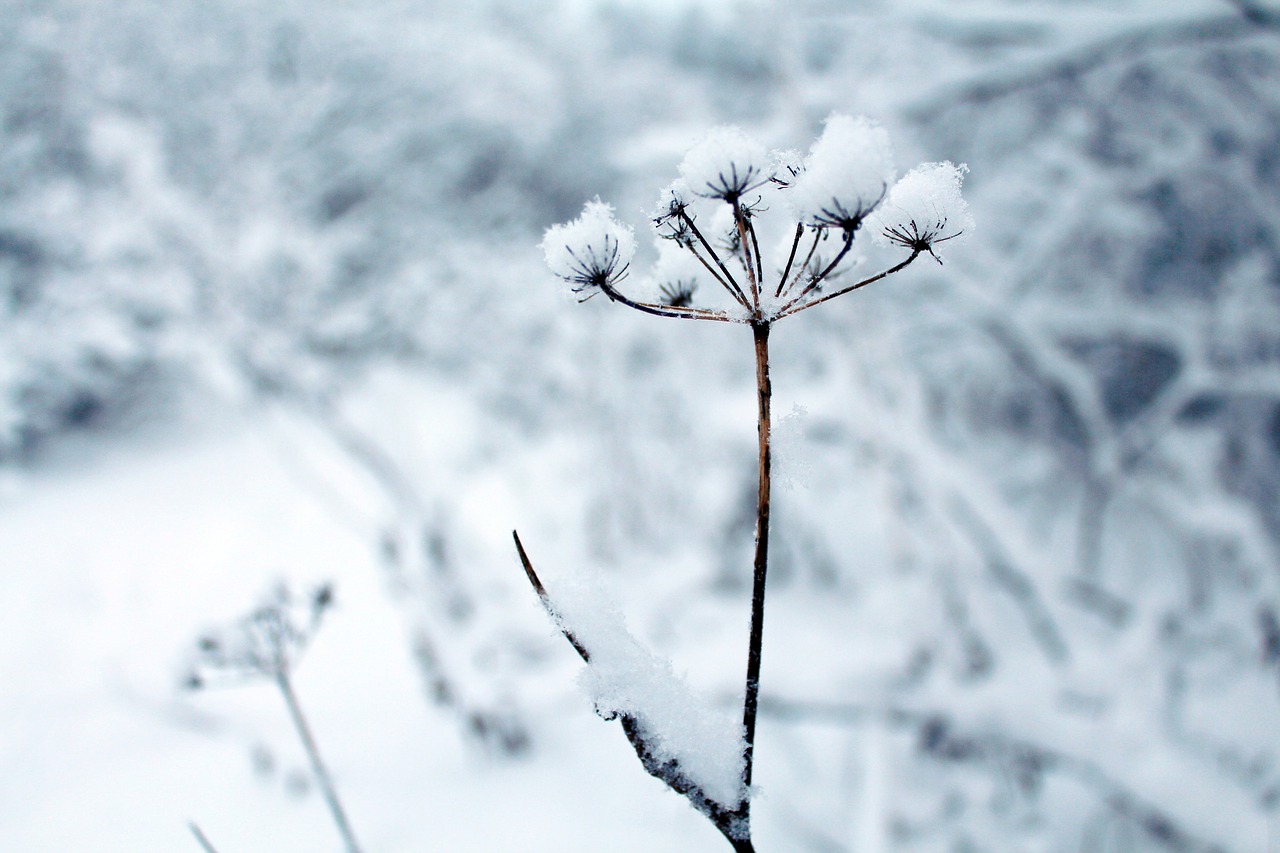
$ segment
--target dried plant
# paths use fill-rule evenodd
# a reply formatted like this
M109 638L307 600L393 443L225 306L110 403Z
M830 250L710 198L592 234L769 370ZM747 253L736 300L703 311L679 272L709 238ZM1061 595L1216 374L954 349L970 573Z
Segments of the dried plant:
M197 663L187 681L189 689L201 689L212 684L233 684L262 679L270 680L278 689L288 710L291 721L310 762L313 775L348 853L360 853L359 846L328 769L321 756L313 733L294 689L292 675L333 602L332 586L323 585L300 601L287 587L280 586L261 604L227 629L200 637L197 643ZM202 845L208 846L207 839L193 826L193 831Z
M760 680L771 506L771 396L769 337L774 323L898 273L926 253L941 263L938 247L972 229L972 220L959 191L966 168L948 163L923 164L894 184L893 156L886 131L867 119L833 115L805 158L789 151L773 155L737 128L720 128L708 134L689 151L680 167L680 178L662 192L653 222L659 241L659 258L653 278L659 301L632 298L618 288L629 273L636 248L633 230L614 219L612 208L598 200L588 203L579 219L549 229L542 244L549 267L584 301L597 295L653 316L746 325L753 335L758 407L758 484L750 626L738 758L722 771L737 775L729 796L712 792L707 772L690 772L690 757L671 745L669 732L653 721L643 698L596 709L609 719L617 717L646 770L685 797L714 824L739 853L752 851L750 800ZM517 534L517 550L534 590L587 665L596 665L594 642L543 586ZM906 257L867 277L847 276L856 267L855 238L867 225L880 245L907 252ZM695 304L695 294L722 292L726 307ZM775 265L760 250L772 235L781 238ZM631 656L642 670L651 662L642 654ZM785 218L783 234L767 230Z

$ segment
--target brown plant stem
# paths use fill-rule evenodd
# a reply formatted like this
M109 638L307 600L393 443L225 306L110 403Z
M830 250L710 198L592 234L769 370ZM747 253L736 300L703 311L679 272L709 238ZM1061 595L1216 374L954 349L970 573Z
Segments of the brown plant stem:
M752 607L743 713L744 756L743 783L748 792L752 781L755 733L758 705L768 553L771 494L771 387L768 346L770 325L766 320L752 323L755 350L758 408L758 492L757 517L753 571ZM744 819L749 818L749 795L743 802Z
M349 853L360 853L360 849L336 791L330 774L320 755L316 742L292 686L291 680L286 669L280 669L275 680L287 706L293 723L311 763L314 775L334 821Z
M631 299L623 294L610 284L601 282L600 288L607 298L613 301L642 312L659 316L683 319L697 319L724 322L735 322L731 317L724 313L707 309L691 307L680 307L636 301Z
M813 307L829 300L861 288L900 271L912 263L920 254L920 250L916 249L902 262L882 272L813 301L796 305L803 297L804 293L789 302L778 312L774 319L780 319Z

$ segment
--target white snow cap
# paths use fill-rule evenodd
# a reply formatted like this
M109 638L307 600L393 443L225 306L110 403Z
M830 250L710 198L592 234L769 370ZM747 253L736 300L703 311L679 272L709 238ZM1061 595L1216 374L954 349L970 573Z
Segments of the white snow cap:
M937 249L939 244L972 232L975 223L967 204L961 196L961 185L968 166L942 162L923 164L913 169L894 185L887 198L874 215L875 241L882 245L898 245L917 251L927 251L941 262Z
M791 201L800 220L812 225L832 225L854 230L883 198L894 177L893 154L887 131L867 118L834 114L828 118L822 135L815 141L800 173L790 189Z
M741 802L745 794L742 782L744 747L741 718L714 707L692 691L686 680L675 673L669 660L653 654L629 632L615 604L590 580L580 579L557 585L554 595L561 625L573 633L591 655L580 682L601 715L608 719L622 713L633 717L658 760L678 762L679 770L714 801L731 808Z
M679 173L691 191L705 197L731 201L768 180L771 174L771 160L764 145L748 136L737 127L726 126L713 129L692 146L679 166Z
M618 222L613 215L613 208L597 199L587 202L581 215L571 222L554 226L547 230L541 245L548 266L554 274L573 284L575 292L581 292L620 280L633 258L636 246L633 229Z
M678 178L660 192L654 213L654 219L661 220L668 218L678 210L685 208L692 204L694 200L694 196L684 178Z

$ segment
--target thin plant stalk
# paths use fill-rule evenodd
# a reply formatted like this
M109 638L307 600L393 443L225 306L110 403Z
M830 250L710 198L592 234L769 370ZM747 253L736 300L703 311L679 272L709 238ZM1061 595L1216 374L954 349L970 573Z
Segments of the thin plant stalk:
M755 737L762 652L763 624L768 558L771 493L771 388L768 344L771 325L767 320L753 323L758 405L758 492L751 616L743 713L744 756L743 777L744 790L749 792L752 781ZM750 796L743 800L744 819L749 820Z
M609 299L649 315L748 324L753 333L758 411L758 488L749 638L742 714L741 797L736 803L718 802L682 770L680 762L652 743L637 714L615 713L647 772L684 796L720 830L737 853L754 853L750 821L756 728L759 705L771 509L771 394L769 339L773 323L866 286L905 269L924 251L934 256L933 247L964 232L947 228L948 214L937 209L938 199L951 206L951 214L961 221L970 221L958 188L965 168L936 163L903 179L909 203L922 191L929 195L927 215L887 225L882 232L889 242L911 250L909 256L886 270L824 295L820 291L850 254L858 227L886 198L885 190L874 201L855 197L847 215L844 202L836 198L832 210L796 222L787 259L769 298L769 285L753 219L762 206L746 207L740 201L755 167L740 169L731 162L715 179L706 181L703 196L731 204L738 245L729 249L729 260L740 263L745 289L687 211L688 200L678 191L654 221L662 236L678 241L746 313L689 306L692 289L662 288L668 303L636 302L615 287L625 277L635 250L631 232L612 219L612 209L598 201L587 204L580 219L548 230L542 244L552 271L588 296L601 292ZM546 611L558 621L555 607L534 571L517 534L514 542L525 570ZM813 264L820 242L839 229L842 244L830 262ZM591 663L591 651L562 623L563 634L585 662ZM852 119L834 116L827 127L848 135ZM738 146L740 132L730 129L714 145ZM812 240L801 258L806 227L813 229ZM875 135L865 121L858 133ZM817 143L810 158L821 157ZM695 172L704 168L700 162L691 167Z
M198 825L193 821L189 821L188 826L197 842L205 853L219 853Z
M360 849L327 767L321 757L313 734L294 691L288 672L282 669L276 676L275 680L287 706L294 726L308 756L316 779L331 815L349 853L361 853Z

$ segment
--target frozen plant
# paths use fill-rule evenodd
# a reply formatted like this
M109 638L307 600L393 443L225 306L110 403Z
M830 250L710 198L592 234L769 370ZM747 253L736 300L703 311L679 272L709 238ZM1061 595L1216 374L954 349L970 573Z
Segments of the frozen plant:
M197 641L197 662L186 682L189 689L203 689L213 680L237 682L265 678L271 680L280 691L295 729L311 764L313 774L348 853L360 853L360 849L327 767L321 757L313 734L293 686L292 673L319 627L324 615L334 603L332 587L325 584L300 601L287 587L280 586L261 604L227 629L206 634ZM209 850L209 841L193 823L191 829L201 846Z
M601 631L601 613L586 616L549 595L516 535L517 550L535 592L588 667L608 670L588 677L588 684L610 684L609 691L592 691L598 710L606 719L617 718L647 771L683 795L717 827L738 853L752 852L750 809L769 543L771 479L771 390L768 341L772 324L897 273L926 253L941 263L938 247L970 231L974 225L960 190L966 167L943 162L919 166L895 184L892 151L886 131L868 119L833 114L806 157L788 151L769 158L764 147L736 128L715 129L692 147L679 168L680 178L662 191L652 223L659 241L659 258L651 283L657 300L631 297L619 288L630 272L636 244L631 228L616 221L611 208L597 199L588 203L579 219L547 230L542 245L548 265L583 301L602 293L609 300L651 315L749 326L753 335L758 399L758 495L747 668L740 728L727 734L732 760L705 761L720 751L712 744L689 745L691 738L671 735L668 698L687 688L648 654L637 650L623 627ZM849 275L857 263L854 240L868 222L878 243L907 254L877 273L860 277ZM767 263L759 246L781 245L777 263ZM632 690L618 689L618 677L633 679ZM688 724L702 728L707 717L697 714ZM702 299L709 292L720 295L719 304Z

